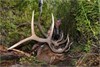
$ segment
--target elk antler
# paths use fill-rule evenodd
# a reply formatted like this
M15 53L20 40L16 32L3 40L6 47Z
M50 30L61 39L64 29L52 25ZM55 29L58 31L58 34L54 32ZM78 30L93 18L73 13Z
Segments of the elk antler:
M9 48L7 49L9 50L14 48L25 42L29 40L33 40L41 42L45 42L49 44L50 44L50 41L52 36L54 25L54 21L51 26L51 31L50 35L47 39L41 38L40 38L37 36L36 35L34 31L34 10L32 14L32 19L31 26L32 36L31 36L20 41ZM54 20L53 13L52 15L52 20Z
M56 49L55 47L54 47L56 45L57 45L59 41L61 41L63 37L63 36L57 41L53 41L52 38L54 26L54 17L52 13L52 24L50 28L50 32L51 31L49 36L46 38L41 38L36 35L34 29L34 12L33 10L32 16L31 27L31 31L32 35L31 36L20 41L9 48L7 49L10 50L16 47L25 42L30 40L34 40L42 43L43 42L48 44L50 48L53 52L61 53L65 51L68 47L69 43L69 37L68 35L66 40L64 40L64 43L67 39L68 41L65 47L63 48ZM53 47L52 43L53 44L55 44ZM60 43L61 43L62 42L60 42ZM71 43L70 42L70 44L71 44Z
M63 32L61 32L60 38L56 41L51 40L52 43L54 46L58 46L61 45L66 42L67 40L69 40L69 35L68 34L65 40L63 40L63 38L64 36L63 36ZM66 44L66 47L63 50L61 48L59 49L58 50L56 49L59 53L64 52L64 51L67 52L69 50L72 43L70 43L69 42ZM44 33L44 31L42 30L42 26L40 25L40 18L38 19L37 25L40 31L44 37L48 37L47 34ZM53 48L51 48L53 50ZM56 52L55 49L54 50ZM60 50L61 52L59 52ZM51 46L51 45L50 45ZM68 48L68 49L67 48ZM66 50L67 49L67 50Z
M54 46L58 46L64 43L67 41L67 36L66 39L64 41L63 38L64 36L63 36L63 32L61 32L60 38L56 41L51 40L52 43L54 44ZM40 20L41 20L41 16L39 16L37 24L36 24L38 27L40 31L44 37L48 37L48 35L46 33L44 33L42 26L41 27ZM72 43L71 43L72 44ZM69 46L70 46L70 45ZM69 48L70 48L70 47Z
M67 52L69 50L72 43L73 42L70 43L69 39L69 35L66 36L68 37L64 40L58 43L57 41L52 41L53 44L58 46L58 45L62 44L61 45L67 41L66 46L65 44L64 48L60 48L56 49L53 47L52 48L50 44L50 47L53 51L58 53ZM68 49L67 50L67 48L68 48Z

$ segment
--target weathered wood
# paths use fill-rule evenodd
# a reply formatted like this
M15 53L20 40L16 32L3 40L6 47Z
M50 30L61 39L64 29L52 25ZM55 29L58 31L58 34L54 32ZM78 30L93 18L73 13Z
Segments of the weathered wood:
M24 56L30 57L31 55L28 53L15 49L13 49L9 51L6 49L8 48L2 45L0 45L0 60L8 60L17 59Z

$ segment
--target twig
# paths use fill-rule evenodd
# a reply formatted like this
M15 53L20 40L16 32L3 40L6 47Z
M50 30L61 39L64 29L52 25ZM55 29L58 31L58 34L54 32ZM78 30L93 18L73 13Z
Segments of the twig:
M31 54L24 52L20 50L14 49L12 49L12 50L20 53L28 57L32 56L31 55Z

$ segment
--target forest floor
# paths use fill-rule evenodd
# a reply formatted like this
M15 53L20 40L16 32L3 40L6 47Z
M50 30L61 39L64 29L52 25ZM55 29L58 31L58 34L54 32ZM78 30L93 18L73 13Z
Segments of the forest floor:
M80 67L100 67L100 58L99 49L97 49L93 48L93 51L89 53L85 53L81 52L80 53L76 52L77 53L71 54L71 53L66 55L66 59L65 60L58 63L54 65L50 65L45 63L40 63L37 61L36 60L37 63L32 63L35 61L31 62L33 61L29 62L31 61L27 61L27 59L31 59L32 58L28 58L26 59L21 57L23 56L15 52L6 52L5 48L6 49L7 48L0 46L0 67L38 67L36 66L43 67L47 67L51 66L58 67L63 67L61 66L66 67L66 66L71 67L75 67L73 66ZM21 61L20 62L20 58L25 59ZM13 57L12 55L13 53Z

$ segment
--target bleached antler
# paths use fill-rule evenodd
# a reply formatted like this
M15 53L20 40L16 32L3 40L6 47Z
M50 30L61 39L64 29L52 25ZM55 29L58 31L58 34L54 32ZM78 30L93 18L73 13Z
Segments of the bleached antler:
M61 41L63 37L63 34L62 37L59 40L55 41L52 40L53 30L54 30L54 17L52 13L52 24L50 28L50 35L47 38L41 38L37 36L35 33L35 30L34 30L34 10L32 14L32 21L31 21L31 33L33 34L30 37L28 37L18 42L19 42L13 45L14 45L7 49L10 50L20 45L21 44L27 41L29 41L29 40L34 40L42 43L43 42L43 43L47 43L52 51L54 52L61 53L64 52L68 48L68 45L69 45L69 36L68 35L66 40L64 40L64 42L62 41L62 42L59 42L59 41ZM65 47L63 48L56 49L55 46L59 46L59 44L65 43L67 39L68 41ZM51 45L54 44L54 46ZM58 43L59 42L59 43Z

